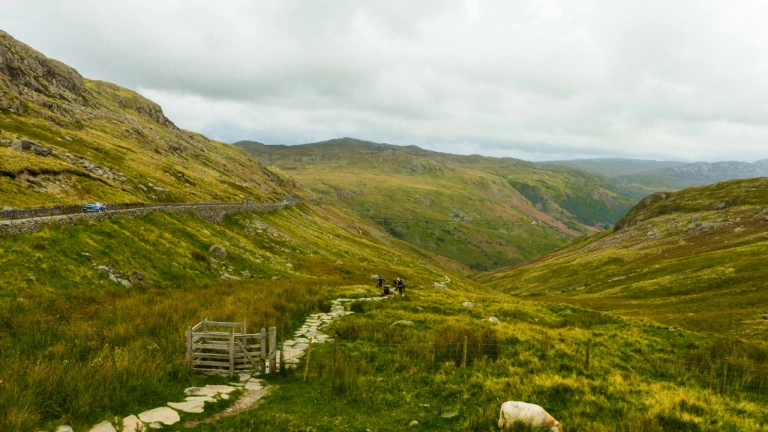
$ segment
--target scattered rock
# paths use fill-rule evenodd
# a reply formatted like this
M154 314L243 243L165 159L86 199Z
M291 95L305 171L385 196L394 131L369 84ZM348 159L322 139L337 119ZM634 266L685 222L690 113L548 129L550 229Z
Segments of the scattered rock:
M496 324L500 323L499 319L497 318L498 317L492 316L488 318L488 321L491 323Z
M411 321L407 320L400 320L393 323L392 326L398 325L402 325L411 326L415 324Z
M722 210L726 208L726 203L724 202L720 202L722 203L716 203L711 206L711 209L714 210Z
M141 272L137 271L134 271L132 274L132 279L135 280L143 281L145 277L145 275Z
M122 422L123 426L122 431L125 432L144 432L145 428L142 422L135 415L131 415L124 418Z
M452 418L457 416L459 414L456 412L446 412L441 415L442 418Z
M240 278L235 276L230 275L225 273L221 277L222 280L240 280Z
M225 248L217 244L214 245L209 248L209 252L221 258L226 258L227 254Z
M121 279L119 280L122 285L127 288L131 287L131 282L129 280L125 279Z
M71 426L65 425L61 425L54 431L57 432L74 432L74 431Z
M86 259L90 261L92 259L92 255L89 253L81 253L82 256L86 258Z
M409 423L409 427L417 426L419 424L417 420L414 420Z
M373 274L375 275L371 275L370 278L372 280L378 280L379 276L380 275Z
M241 274L244 279L248 279L252 278L252 276L249 271L243 271Z
M762 319L767 320L768 320L768 314L763 314L762 317Z
M53 152L52 147L48 147L41 144L37 142L26 139L19 139L21 140L14 141L11 145L11 149L22 151L28 151L40 156L50 156Z
M277 280L281 278L278 276L274 276L270 279L275 280Z
M104 421L100 423L99 423L89 430L89 432L116 432L116 430L113 426L109 421Z
M434 282L434 288L440 289L447 290L447 286L445 284L441 283Z
M466 302L462 303L462 306L466 307L471 309L474 308L474 304L471 302Z
M138 416L141 421L148 423L160 423L168 425L172 425L180 421L180 415L174 410L167 407L160 407L140 413ZM150 427L155 427L150 424Z
M147 189L144 185L140 184L138 184L137 187L142 190L145 191L147 191Z

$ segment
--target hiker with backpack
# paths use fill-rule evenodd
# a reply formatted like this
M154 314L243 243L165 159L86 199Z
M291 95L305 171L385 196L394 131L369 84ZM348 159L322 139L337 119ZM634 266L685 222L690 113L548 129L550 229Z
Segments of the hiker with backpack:
M383 277L379 276L377 279L378 287L381 288L383 287L384 279Z
M397 289L399 294L402 296L405 288L405 284L402 278L398 278L397 281L396 289Z

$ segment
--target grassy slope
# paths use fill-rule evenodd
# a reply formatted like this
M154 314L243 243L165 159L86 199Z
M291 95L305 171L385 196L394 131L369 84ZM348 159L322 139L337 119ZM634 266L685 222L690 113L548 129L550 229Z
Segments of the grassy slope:
M564 245L570 238L606 227L615 222L643 193L624 189L609 179L567 168L538 168L533 164L517 160L443 154L412 147L384 145L349 139L300 146L269 146L245 142L237 143L267 164L276 165L325 199L347 205L364 218L386 218L381 223L391 234L418 246L461 262L474 269L485 269L521 262ZM460 223L434 223L434 221L455 221ZM472 221L491 221L491 223L465 223ZM415 219L411 223L397 219Z
M600 310L608 310L627 316L648 316L660 322L685 328L722 334L737 334L746 338L765 339L768 335L768 321L762 320L759 314L768 312L768 291L765 287L765 261L768 248L768 223L765 218L768 201L768 179L757 179L733 181L666 194L653 194L631 211L619 224L616 232L597 235L527 264L482 275L478 280L502 291L549 302L564 302Z
M276 325L288 335L307 313L327 309L330 297L371 295L371 273L404 277L408 283L407 296L381 305L365 306L334 326L338 352L335 366L330 346L316 346L307 383L294 373L271 380L279 387L255 410L196 428L206 430L400 430L415 418L425 430L493 430L500 400L519 399L542 404L572 431L765 430L768 404L757 390L768 383L744 377L742 372L768 359L768 350L753 345L717 341L712 337L668 328L644 321L624 320L567 306L537 304L514 299L457 276L435 257L389 237L333 208L305 206L266 214L231 215L219 226L192 216L154 214L135 219L119 218L72 227L50 227L39 233L0 239L0 362L0 429L14 431L67 423L82 429L112 415L123 416L179 399L183 387L224 381L187 373L183 361L183 329L203 317L237 321L245 315L253 327ZM155 282L123 289L101 273L79 252L90 252L93 260L125 272L140 270ZM719 365L728 360L733 378L723 396L718 395ZM246 269L258 277L254 280L219 281L220 271L238 274ZM470 337L468 369L457 368L463 335ZM213 242L227 247L227 259L217 259L206 251ZM674 362L682 358L713 365L693 371ZM590 372L583 369L586 339L593 339ZM452 279L448 291L431 288L447 275ZM414 321L414 327L391 326L400 319ZM495 327L484 320L493 314L503 322ZM458 411L456 418L442 419L440 412ZM460 306L466 300L476 304L472 310Z
M53 147L55 154L50 157L41 157L8 149L0 141L0 206L27 207L61 204L77 204L91 200L110 202L195 202L256 200L271 201L293 192L292 181L265 169L249 155L234 146L210 140L198 134L181 130L164 117L160 107L132 91L109 83L84 79L71 68L46 57L0 31L0 54L7 56L6 73L0 67L0 139L10 142L20 138L28 138ZM65 152L114 171L116 178L125 177L124 183L90 173L64 157ZM77 88L68 88L44 71L53 69L66 73ZM40 66L38 70L29 65Z

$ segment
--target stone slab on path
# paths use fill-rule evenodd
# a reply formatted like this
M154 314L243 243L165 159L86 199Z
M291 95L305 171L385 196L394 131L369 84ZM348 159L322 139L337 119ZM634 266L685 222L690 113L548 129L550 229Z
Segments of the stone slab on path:
M177 410L189 413L200 413L204 412L205 400L199 399L194 399L192 400L187 400L183 402L168 402L168 406Z
M146 423L161 423L167 425L172 425L180 421L180 416L176 411L168 407L159 407L139 414L138 416L140 420Z
M102 422L96 425L89 430L89 432L117 432L113 425L112 426L111 422L105 420L105 421Z
M131 415L126 417L122 421L122 426L123 424L122 432L144 432L145 428L143 424L136 415Z

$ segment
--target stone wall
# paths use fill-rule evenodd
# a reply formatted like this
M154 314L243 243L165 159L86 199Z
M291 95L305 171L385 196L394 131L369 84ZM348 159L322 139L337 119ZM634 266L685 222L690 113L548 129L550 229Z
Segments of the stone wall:
M113 217L137 217L152 212L159 212L189 214L195 214L210 222L221 223L226 215L232 213L257 212L266 212L292 205L287 203L275 203L273 204L256 204L252 205L238 204L207 204L184 206L164 206L160 204L154 207L150 207L94 213L82 213L58 216L37 218L18 221L0 221L0 235L11 235L37 232L43 224L75 225L81 220L96 221Z

